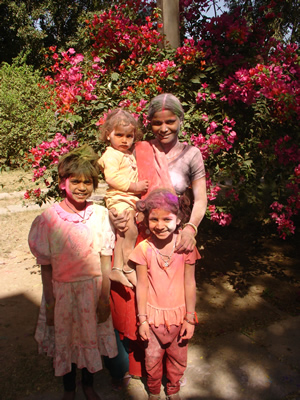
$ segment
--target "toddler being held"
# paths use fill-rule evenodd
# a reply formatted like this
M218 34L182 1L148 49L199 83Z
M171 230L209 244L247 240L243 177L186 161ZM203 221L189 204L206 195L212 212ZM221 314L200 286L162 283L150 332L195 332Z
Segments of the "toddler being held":
M136 243L138 232L135 220L136 209L135 204L139 199L138 195L147 191L148 187L148 180L138 181L138 173L136 161L133 152L133 145L140 135L137 122L131 114L122 109L116 109L109 113L101 129L100 140L110 144L102 156L99 161L100 167L104 174L108 187L105 198L107 208L116 214L121 214L125 211L127 214L127 224L124 232L116 231L117 239L114 252L114 261L112 270L110 275L110 279L121 283L126 286L131 287L136 284L136 271L128 266L128 258Z

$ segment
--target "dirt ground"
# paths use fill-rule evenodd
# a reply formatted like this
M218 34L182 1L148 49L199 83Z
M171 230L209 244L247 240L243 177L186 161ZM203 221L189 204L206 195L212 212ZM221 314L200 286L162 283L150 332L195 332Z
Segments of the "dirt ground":
M191 348L198 343L208 342L213 338L231 332L241 332L248 333L286 317L299 315L300 305L299 233L289 241L282 241L275 236L251 229L241 231L233 228L213 229L204 221L197 241L202 257L197 267L197 310L199 322L195 335L191 342ZM37 354L37 349L33 337L42 290L40 271L27 245L27 237L31 222L42 210L0 213L1 228L0 235L1 250L0 261L0 316L0 357L2 361L0 365L0 400L21 400L30 394L56 391L61 382L53 376L51 360ZM0 194L23 190L29 181L19 182L20 172L2 172L0 176ZM22 204L22 194L17 194L10 198L0 198L0 211L9 204Z

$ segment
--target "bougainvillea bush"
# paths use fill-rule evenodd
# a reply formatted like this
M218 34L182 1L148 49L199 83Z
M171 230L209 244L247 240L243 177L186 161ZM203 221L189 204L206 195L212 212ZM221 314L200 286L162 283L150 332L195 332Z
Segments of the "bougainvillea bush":
M27 198L34 197L40 203L58 195L55 179L55 165L60 154L83 143L90 143L100 154L104 149L104 144L98 142L98 131L108 112L115 107L123 107L134 114L143 127L146 139L152 136L146 118L148 103L153 96L165 92L171 92L180 98L185 110L185 121L180 140L190 143L200 148L206 163L208 196L209 200L207 217L222 226L237 223L257 222L277 226L280 237L285 238L295 232L295 223L299 209L299 184L300 158L298 145L300 110L300 79L299 53L296 45L280 43L273 38L267 22L270 17L252 23L239 10L230 15L226 14L206 22L197 17L199 22L197 37L188 36L178 49L162 48L161 25L159 11L142 1L126 1L86 21L85 36L86 50L80 54L73 48L59 54L53 46L48 53L48 71L44 88L52 92L52 103L48 105L55 115L58 134L49 142L44 142L28 152L27 159L34 169L34 178L37 183L44 180L49 188L48 193L42 193L38 190L26 194ZM138 12L142 6L146 7L149 15Z

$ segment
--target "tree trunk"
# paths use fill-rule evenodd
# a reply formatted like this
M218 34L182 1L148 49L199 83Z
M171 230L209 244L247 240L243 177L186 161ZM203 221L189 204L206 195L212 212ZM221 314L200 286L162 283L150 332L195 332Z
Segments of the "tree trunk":
M165 37L163 47L168 41L172 48L176 48L180 46L179 22L179 0L157 0L157 5L162 11L162 19L163 27L160 31Z

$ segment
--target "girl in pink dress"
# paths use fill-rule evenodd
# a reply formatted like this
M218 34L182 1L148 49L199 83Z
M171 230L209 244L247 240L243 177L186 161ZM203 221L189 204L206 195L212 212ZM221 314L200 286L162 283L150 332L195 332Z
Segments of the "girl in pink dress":
M139 335L146 344L145 353L145 363L149 393L149 399L153 400L159 398L165 358L165 366L167 381L166 392L169 399L179 399L180 379L183 375L187 364L187 342L193 335L197 318L195 310L196 296L195 271L195 261L201 257L195 247L192 252L184 253L176 253L175 250L178 228L188 221L190 212L188 199L184 196L178 197L168 189L158 189L153 191L143 200L138 201L136 205L138 211L144 214L144 221L148 227L150 235L148 239L140 242L130 255L130 260L136 265L137 277L136 295L139 324Z
M99 395L93 390L93 374L102 369L102 355L114 358L117 354L117 347L111 318L109 301L110 287L109 273L111 268L111 257L115 239L114 233L110 223L107 209L87 201L98 184L98 157L89 146L83 146L63 156L58 163L59 186L64 198L60 203L55 203L34 220L29 235L29 246L41 267L43 294L35 337L39 347L39 352L43 352L52 357L56 376L63 376L64 391L63 400L75 399L76 377L76 368L82 369L82 387L87 400L100 400Z

